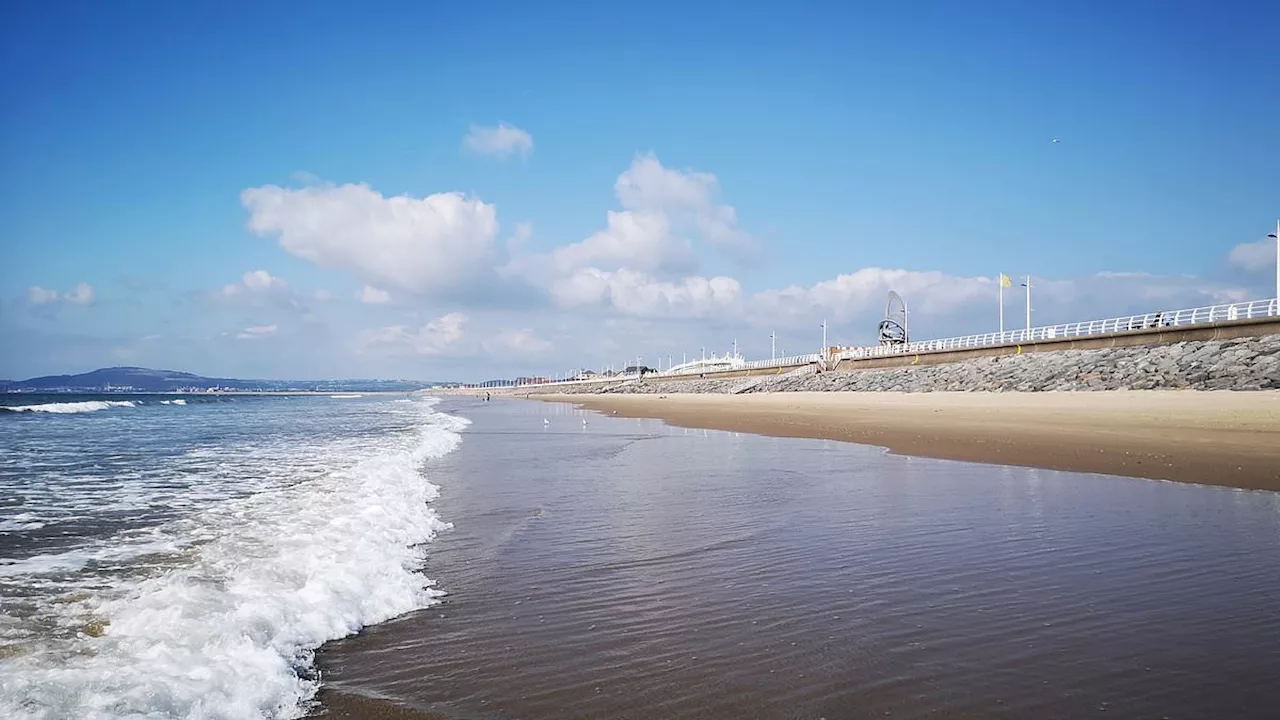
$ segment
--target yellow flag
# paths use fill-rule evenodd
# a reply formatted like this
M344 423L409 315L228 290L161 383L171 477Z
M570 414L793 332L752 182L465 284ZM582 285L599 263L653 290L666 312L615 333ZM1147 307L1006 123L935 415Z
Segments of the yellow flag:
M1000 286L1003 288L1008 288L1012 286L1011 279L1006 274L1001 273L999 277Z

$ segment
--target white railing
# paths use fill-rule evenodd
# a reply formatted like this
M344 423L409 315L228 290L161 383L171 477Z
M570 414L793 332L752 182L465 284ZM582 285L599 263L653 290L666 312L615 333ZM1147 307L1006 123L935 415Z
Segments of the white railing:
M693 367L660 372L656 375L663 377L670 377L716 373L795 366L817 362L820 357L819 353L744 362L738 365L721 367Z
M821 356L817 353L763 360L745 362L743 369L762 369L766 368L795 366L818 362Z
M841 348L828 359L834 361L1009 345L1059 339L1106 335L1148 329L1191 326L1216 322L1280 317L1280 299L1268 299L1179 310L1149 313L1124 317L1015 330L901 344ZM747 361L736 367L707 369L693 368L655 373L654 377L679 377L704 373L715 374L740 370L792 367L821 362L822 354L815 353L765 360ZM505 387L530 388L546 386L569 386L638 379L638 373L581 380L565 380Z
M1271 299L1179 310L1158 312L1115 318L975 335L894 345L844 348L834 355L833 360L866 358L1009 345L1059 339L1113 334L1130 331L1170 327L1182 327L1215 322L1265 318L1280 316L1280 300Z

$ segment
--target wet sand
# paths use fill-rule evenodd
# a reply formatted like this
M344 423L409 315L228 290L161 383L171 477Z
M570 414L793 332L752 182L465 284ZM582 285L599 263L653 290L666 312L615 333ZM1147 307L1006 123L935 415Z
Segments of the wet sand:
M316 661L325 687L317 717L458 720L728 720L1000 718L1271 718L1280 699L1280 494L894 455L869 445L676 427L655 419L608 417L565 404L456 399L441 405L472 420L457 451L427 463L423 472L442 490L432 507L453 526L427 545L423 572L448 594L439 605L371 627L321 648Z
M659 418L679 427L708 428L774 436L829 439L881 446L901 454L966 461L1280 491L1280 392L1229 392L1118 391L1114 392L1036 393L789 393L729 395L534 395L534 399L568 403L618 416Z

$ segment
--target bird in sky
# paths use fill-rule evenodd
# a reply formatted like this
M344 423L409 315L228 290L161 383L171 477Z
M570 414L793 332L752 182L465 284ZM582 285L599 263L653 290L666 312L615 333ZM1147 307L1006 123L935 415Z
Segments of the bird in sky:
M1051 140L1053 144L1060 144L1060 140L1057 138L1055 138Z

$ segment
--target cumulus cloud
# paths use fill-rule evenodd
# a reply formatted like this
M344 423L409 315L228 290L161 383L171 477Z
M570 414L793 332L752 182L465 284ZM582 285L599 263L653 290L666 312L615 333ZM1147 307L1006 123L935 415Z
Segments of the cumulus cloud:
M761 291L750 298L751 310L764 315L775 321L791 318L826 316L833 321L840 322L870 315L883 306L889 291L894 290L906 297L911 308L923 312L950 312L980 298L989 298L995 291L994 279L975 277L958 277L935 271L927 272L872 267L841 275L806 286L792 286L782 289Z
M240 201L249 212L248 228L260 236L275 236L284 250L324 267L348 271L369 285L420 295L444 294L479 281L494 265L494 239L498 231L495 207L461 193L440 193L418 198L406 195L386 197L363 184L290 189L272 185L243 190Z
M471 125L469 130L463 141L465 147L477 153L503 158L516 154L527 155L533 151L533 139L529 133L513 125L500 123L496 126Z
M326 301L332 299L332 293L326 289L316 289L313 294L314 299L318 301Z
M710 207L719 190L718 180L714 174L695 171L680 171L664 167L652 152L634 156L631 166L616 179L614 187L616 196L623 206L629 208L679 208L700 209Z
M95 292L90 284L82 282L77 284L71 293L64 295L64 299L70 302L83 305L91 304L95 298Z
M60 294L56 291L47 289L37 286L31 286L28 291L28 299L31 304L40 305L55 302L60 298Z
M359 294L359 298L363 303L370 304L382 304L390 301L390 295L386 291L366 285Z
M615 183L615 193L619 201L625 208L639 210L658 210L674 216L679 221L691 222L706 242L737 251L752 249L755 241L739 228L736 209L730 205L716 204L720 193L719 181L714 174L690 170L680 171L664 167L653 153L648 153L635 156L630 168L619 176Z
M234 296L246 293L259 293L284 288L286 284L282 279L273 276L265 270L253 270L243 274L240 283L232 283L224 286L220 293L225 296Z
M245 190L242 197L252 231L278 240L284 250L322 266L339 269L359 280L356 298L375 305L395 298L398 310L413 311L415 300L445 301L470 313L453 312L419 326L417 322L356 331L373 323L348 324L341 332L361 367L420 368L421 356L437 356L437 364L471 362L473 350L487 351L489 364L521 364L517 372L540 370L525 366L526 358L572 365L600 356L612 362L615 354L663 353L684 348L728 348L735 337L752 338L754 358L768 352L770 332L777 330L780 350L816 351L822 321L827 320L833 344L873 343L888 291L895 290L908 300L913 337L947 337L997 329L997 279L924 269L864 267L802 283L750 289L710 265L722 251L749 247L754 241L739 225L737 209L723 202L719 181L712 173L666 167L652 154L640 154L617 176L613 187L617 206L605 213L603 226L580 241L535 250L531 223L513 223L499 244L496 207L457 192L423 196L385 196L364 185L310 184L301 190L267 186ZM1229 279L1109 271L1083 277L1034 279L1032 323L1042 325L1236 301L1257 295ZM259 305L296 297L290 293L264 293L279 281L263 271L253 271L236 284L235 293L262 296ZM1231 266L1248 269L1268 266L1270 241L1239 246L1229 257ZM1025 321L1023 295L1016 282L1005 294L1005 328L1021 327ZM323 323L356 322L347 309L326 314ZM514 290L523 293L519 309L494 297L510 299ZM316 300L331 297L326 291L315 291ZM573 312L545 312L547 305Z
M243 281L246 287L251 290L263 290L283 284L281 280L272 276L266 270L257 270L246 273L243 277Z
M1231 250L1228 256L1228 263L1233 266L1251 272L1256 272L1274 268L1277 261L1276 248L1277 239L1271 238L1265 238L1258 241L1238 244Z
M584 268L556 281L552 287L553 298L563 307L569 308L587 305L602 305L611 307L625 314L640 316L686 316L707 317L731 311L741 298L741 287L735 279L722 276L709 278L690 276L674 282L659 280L645 273L625 268L617 271L605 271L594 268Z
M696 264L691 243L672 237L667 216L659 211L610 211L607 216L607 227L580 242L564 246L554 251L554 260L560 272L569 272L582 267L603 267L613 269L628 267L649 271L674 273L691 270Z
M998 328L998 285L995 277L953 275L941 272L883 268L865 268L808 284L746 293L733 277L688 276L669 282L635 270L605 271L589 267L557 279L551 289L554 300L563 308L602 307L617 317L685 323L696 318L710 326L748 328L816 328L824 319L833 327L833 335L849 342L872 342L891 289L907 299L913 333L920 337L939 337L991 331ZM1032 279L1032 324L1043 325L1112 317L1164 309L1176 309L1248 300L1248 290L1233 283L1189 276L1166 276L1124 273L1100 273L1093 276L1065 279ZM1024 326L1024 290L1016 286L1004 292L1006 329Z
M553 253L558 272L569 273L581 268L609 270L629 268L671 277L692 272L696 265L694 238L736 254L753 246L755 241L737 226L737 211L730 205L716 205L720 185L714 174L665 168L652 153L635 156L613 184L613 191L623 211L609 211L605 228L582 241L561 247Z
M635 156L630 167L618 176L614 184L615 195L623 210L608 212L606 228L581 241L558 248L553 254L555 266L562 273L570 273L583 268L606 270L634 269L670 278L691 273L697 265L694 237L710 245L738 252L753 245L751 237L738 228L736 211L732 206L715 204L719 189L718 180L711 173L666 169L652 153Z
M44 305L59 302L64 302L83 305L92 304L95 298L94 288L86 282L80 282L70 291L64 293L32 285L28 290L28 301L34 305Z
M275 335L277 331L277 325L273 324L271 325L248 327L236 335L236 338L242 340L253 340L266 338Z
M416 329L400 325L364 330L357 339L357 348L360 353L382 352L393 354L438 355L444 353L457 344L463 337L463 327L468 321L467 315L454 311Z

